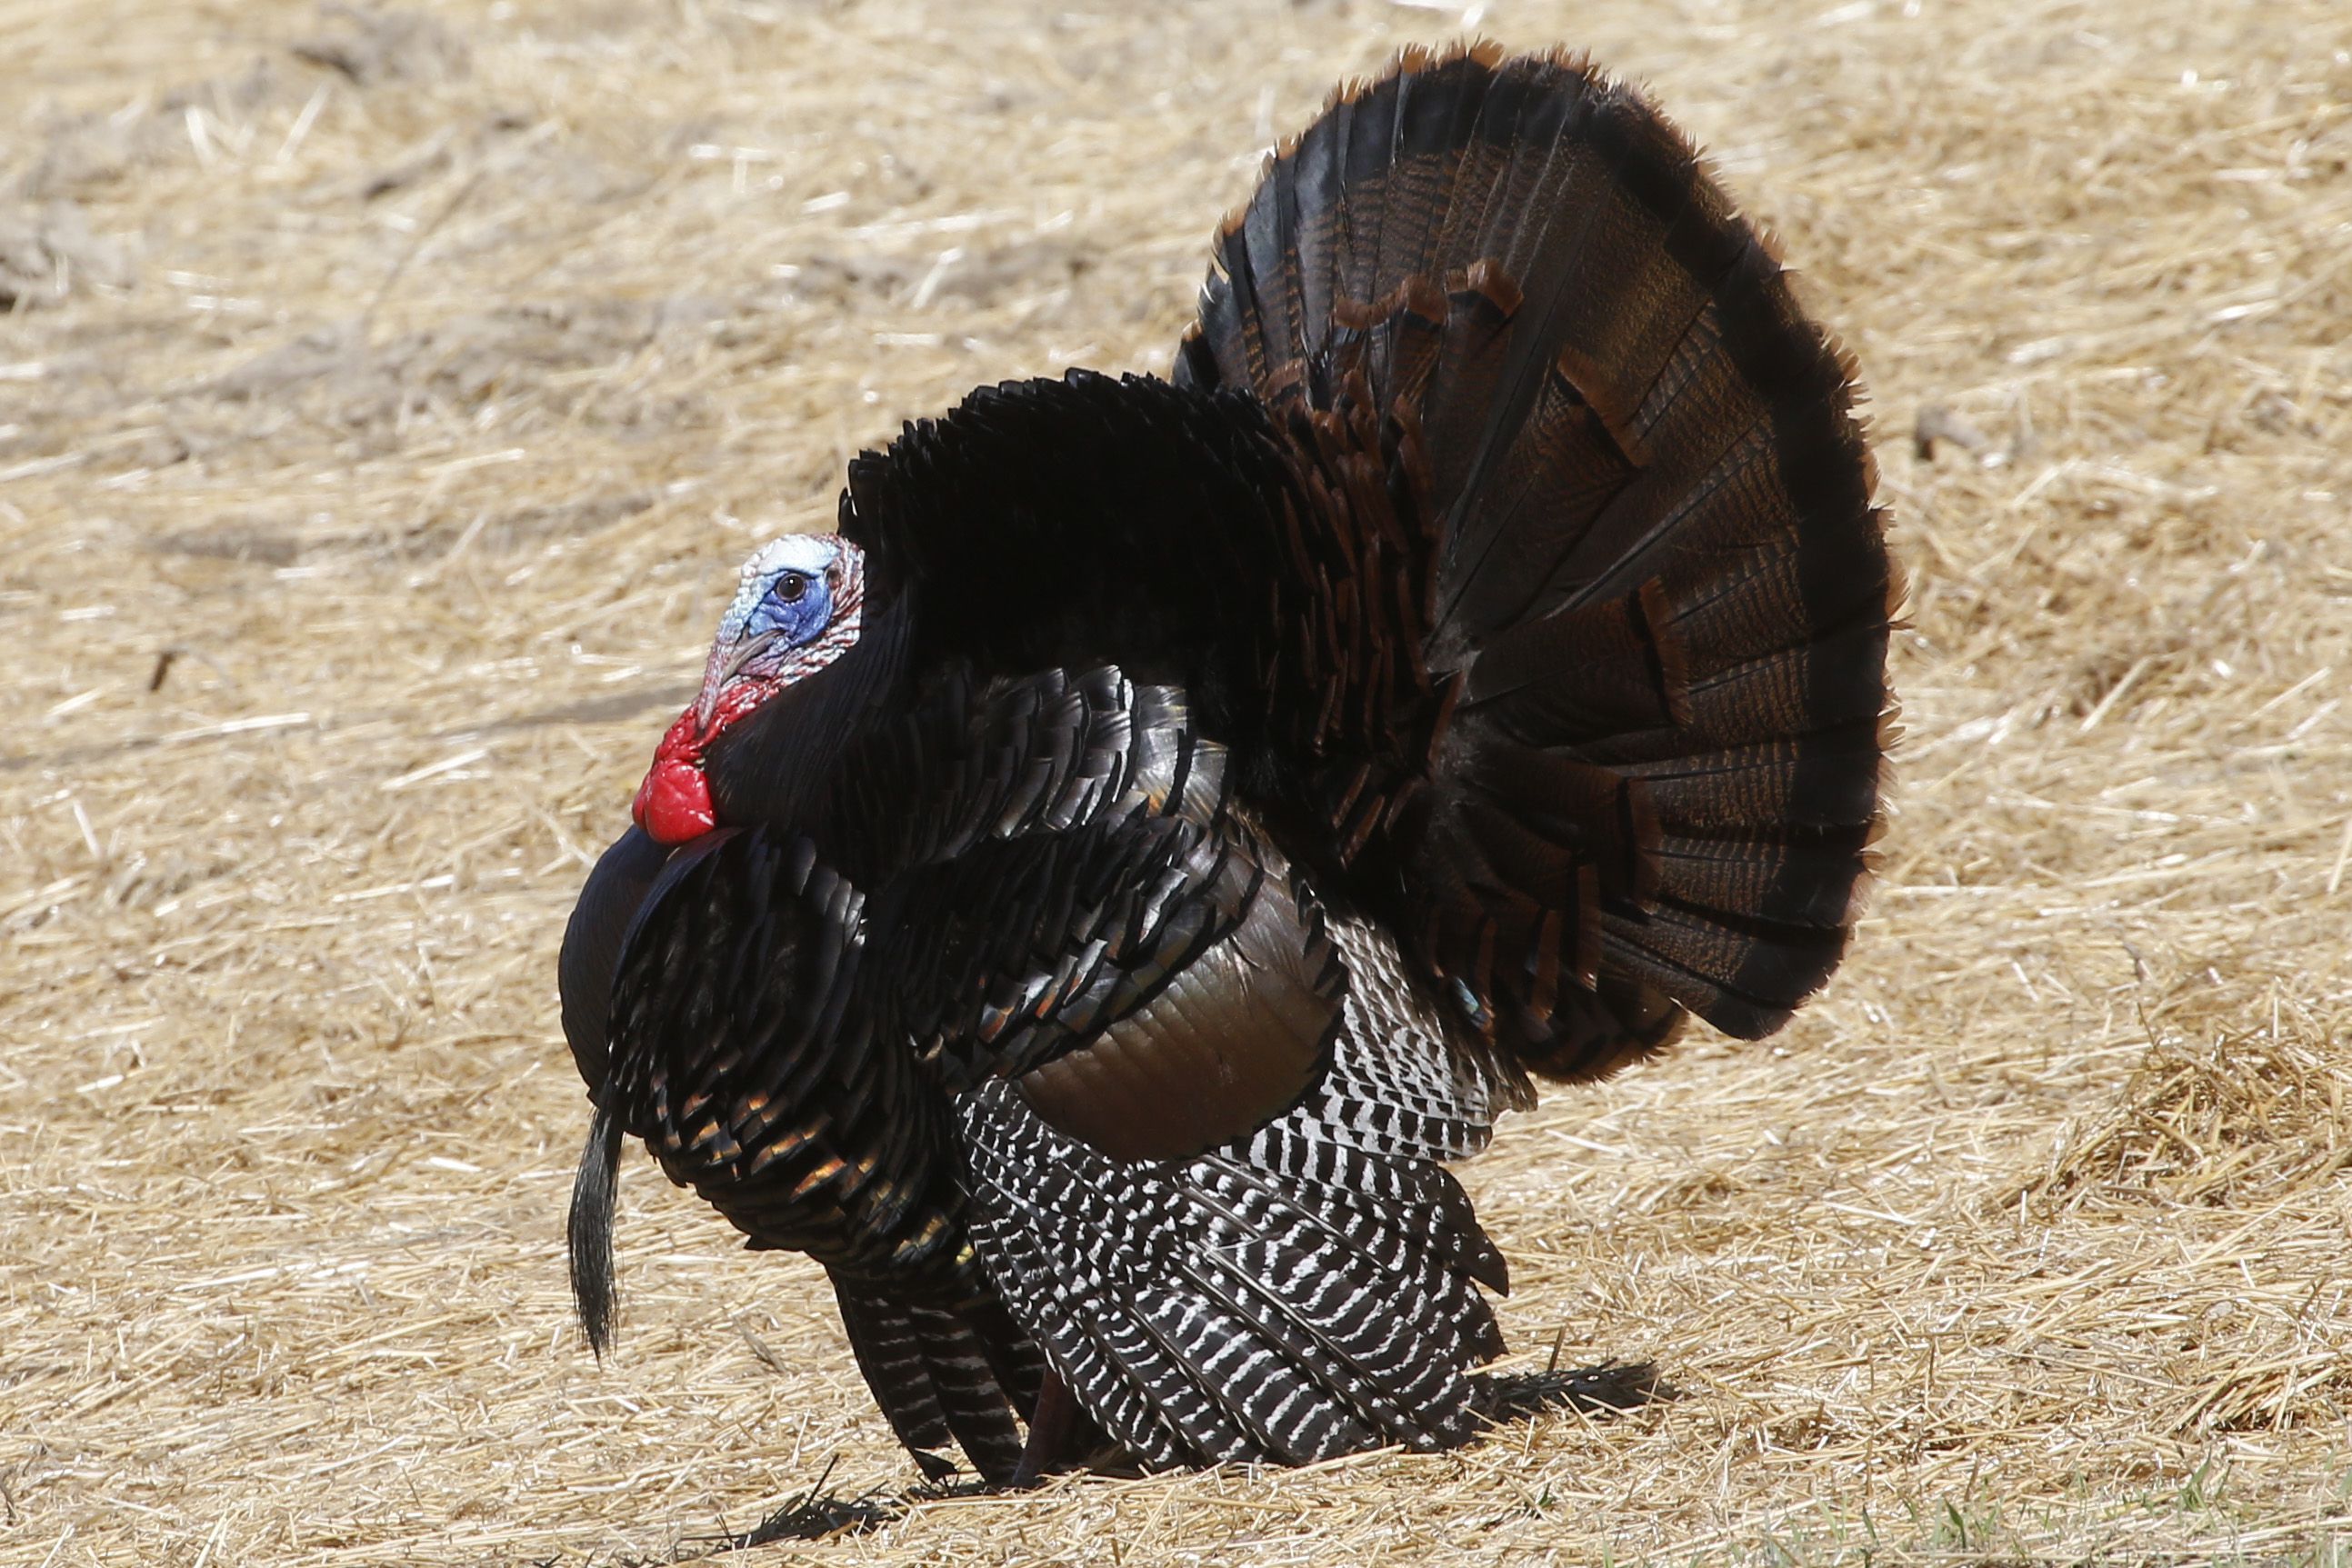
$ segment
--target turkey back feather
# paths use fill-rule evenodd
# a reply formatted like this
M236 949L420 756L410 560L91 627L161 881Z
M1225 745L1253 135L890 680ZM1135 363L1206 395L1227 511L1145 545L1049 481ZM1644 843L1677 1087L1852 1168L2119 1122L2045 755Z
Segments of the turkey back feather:
M849 755L845 787L814 827L847 868L878 890L867 910L866 972L879 977L861 999L878 1038L908 1042L942 1088L961 1091L987 1077L1016 1076L1054 1124L1127 1159L1183 1156L1258 1125L1296 1101L1320 1069L1341 983L1311 900L1295 897L1264 837L1230 813L1226 750L1199 736L1181 691L1132 684L1114 666L973 682L961 669ZM893 779L887 799L867 781Z
M1255 399L1240 392L1201 396L1148 379L1073 371L1065 377L979 388L946 416L910 423L887 451L862 453L851 465L840 510L839 530L865 551L874 595L909 605L909 659L918 670L966 663L982 677L1024 677L1042 668L1117 663L1134 679L1181 687L1208 733L1240 754L1251 754L1261 715L1256 702L1290 472Z
M1333 585L1278 659L1317 719L1291 732L1324 763L1316 779L1340 853L1403 886L1389 905L1477 1030L1548 1075L1591 1076L1664 1041L1686 1008L1737 1036L1770 1033L1838 963L1879 810L1888 624L1900 585L1885 552L1847 358L1800 310L1779 265L1678 132L1639 96L1572 57L1510 57L1486 47L1407 55L1387 77L1341 93L1311 129L1278 151L1251 203L1226 224L1177 384L1255 391L1309 468L1316 499L1293 559ZM1376 609L1384 584L1402 580L1414 600Z

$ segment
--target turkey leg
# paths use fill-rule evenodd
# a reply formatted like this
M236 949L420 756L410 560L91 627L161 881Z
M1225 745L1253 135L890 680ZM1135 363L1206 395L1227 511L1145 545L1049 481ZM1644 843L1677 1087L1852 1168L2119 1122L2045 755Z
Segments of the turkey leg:
M1076 1430L1079 1409L1059 1375L1049 1366L1044 1374L1024 1449L1009 1485L1012 1490L1026 1489L1037 1483L1043 1474L1063 1457Z

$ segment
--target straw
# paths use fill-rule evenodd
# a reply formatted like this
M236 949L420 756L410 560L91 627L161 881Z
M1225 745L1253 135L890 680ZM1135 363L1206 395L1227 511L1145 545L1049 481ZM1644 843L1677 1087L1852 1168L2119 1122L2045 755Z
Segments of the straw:
M2084 5L2070 0L1501 4L1105 6L723 0L361 8L0 3L0 1561L32 1564L643 1563L696 1552L849 1563L2329 1562L2343 1550L2351 1396L2352 881L2352 30L2337 0ZM1608 1085L1554 1092L1463 1174L1513 1269L1505 1373L1649 1361L1680 1398L1519 1417L1458 1454L1370 1456L1307 1471L1065 1480L1025 1498L924 1497L857 1377L814 1270L756 1255L634 1153L622 1172L619 1353L599 1368L570 1320L560 1230L587 1109L556 1025L552 957L572 898L686 693L738 560L772 531L826 524L846 457L986 381L1088 366L1165 371L1220 214L1246 193L1260 148L1400 44L1475 26L1516 46L1580 45L1652 88L1782 244L1870 381L1893 533L1915 586L1894 664L1908 724L1881 887L1845 970L1781 1038L1750 1046L1701 1037Z

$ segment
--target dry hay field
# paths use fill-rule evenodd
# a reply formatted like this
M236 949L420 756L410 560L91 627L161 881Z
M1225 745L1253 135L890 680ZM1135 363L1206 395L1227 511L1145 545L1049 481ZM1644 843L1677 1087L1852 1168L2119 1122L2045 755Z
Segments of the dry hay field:
M1071 8L1004 0L475 0L376 13L289 0L0 0L0 1538L8 1564L646 1563L706 1553L848 1563L2309 1563L2352 1552L2352 19L2340 0L1504 0L1468 10L1375 0ZM1879 892L1848 967L1782 1038L1753 1047L1701 1038L1601 1089L1554 1092L1465 1176L1514 1268L1508 1371L1650 1359L1680 1394L1615 1416L1555 1409L1444 1457L1374 1455L1307 1471L1063 1480L1031 1497L923 1496L857 1379L812 1269L746 1253L636 1154L624 1171L620 1354L600 1369L571 1321L560 1219L587 1110L556 1026L552 956L572 896L687 691L737 559L764 535L827 520L845 458L983 381L1087 366L1165 370L1220 213L1338 77L1468 28L1524 47L1574 43L1650 86L1784 242L1814 306L1860 353L1912 610L1894 658L1908 723Z

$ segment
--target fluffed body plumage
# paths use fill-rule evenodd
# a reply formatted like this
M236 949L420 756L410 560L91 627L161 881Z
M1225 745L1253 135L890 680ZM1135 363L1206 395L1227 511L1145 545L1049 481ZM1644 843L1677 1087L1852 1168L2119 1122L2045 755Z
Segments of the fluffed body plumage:
M762 552L722 628L702 697L666 738L631 829L591 877L565 940L564 1025L598 1110L573 1207L574 1278L592 1340L609 1334L611 1183L625 1133L761 1247L807 1251L830 1272L856 1358L897 1434L933 1473L950 1437L992 1480L1013 1476L1043 1386L1066 1388L1078 1411L1069 1453L1112 1445L1147 1466L1315 1458L1390 1442L1437 1448L1470 1434L1472 1373L1501 1347L1484 1291L1507 1288L1505 1266L1443 1162L1475 1154L1535 1080L1595 1077L1663 1046L1690 1013L1742 1038L1776 1030L1841 958L1879 808L1892 573L1844 357L1797 308L1778 264L1658 114L1577 60L1423 54L1336 99L1231 221L1171 382L1071 374L988 388L852 465L835 540Z

